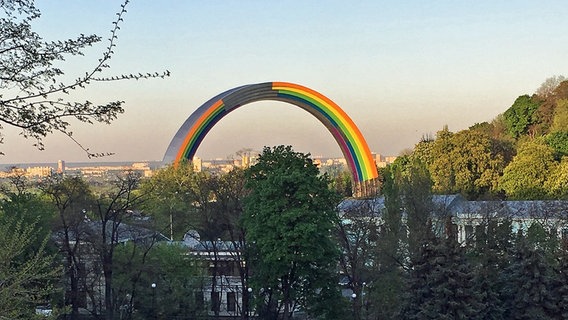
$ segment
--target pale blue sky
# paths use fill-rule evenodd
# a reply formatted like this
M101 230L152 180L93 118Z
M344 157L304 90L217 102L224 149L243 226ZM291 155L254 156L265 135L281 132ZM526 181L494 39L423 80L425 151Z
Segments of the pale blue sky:
M372 151L394 156L404 149L413 147L423 134L433 134L447 124L452 132L464 129L477 122L488 121L506 110L519 95L532 94L545 79L554 75L568 75L568 8L563 1L269 1L173 1L133 0L121 26L116 54L111 61L112 74L170 70L173 76L164 80L129 81L97 84L75 96L101 102L118 99L126 100L126 112L112 125L74 126L75 137L94 152L116 152L108 161L139 160L161 160L170 140L186 118L205 101L219 93L240 85L271 81L286 81L302 84L320 92L336 102L350 115L365 136ZM340 156L340 151L332 137L318 121L306 112L292 105L270 102L258 102L233 112L216 125L203 142L197 154L203 158L224 158L244 147L260 150L265 145L292 144L296 150L324 156ZM120 1L70 0L36 0L43 13L36 30L51 39L70 37L80 33L95 33L107 38ZM85 154L68 139L57 134L45 140L47 151L37 151L14 130L6 129L1 163L87 161ZM87 57L69 59L64 71L72 77L82 74L96 62L97 56L107 46L104 42L88 51Z

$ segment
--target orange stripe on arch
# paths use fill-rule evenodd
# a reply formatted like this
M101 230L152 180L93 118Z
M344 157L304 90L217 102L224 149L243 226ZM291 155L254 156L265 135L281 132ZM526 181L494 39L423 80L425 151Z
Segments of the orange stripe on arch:
M361 132L350 117L334 102L324 95L316 91L304 86L287 82L273 82L273 89L284 88L290 88L307 92L317 97L326 103L331 108L330 110L338 116L338 119L342 119L347 130L351 132L355 141L355 147L360 148L359 152L363 158L364 163L360 164L364 167L362 174L366 179L378 178L378 172L373 158L367 143ZM357 157L357 155L355 154L351 156Z
M182 158L183 158L186 151L189 146L189 142L194 136L196 132L210 115L223 106L223 100L219 100L213 104L198 120L194 126L190 129L184 139L183 144L182 143L183 148L180 148L176 156L174 164L176 167Z

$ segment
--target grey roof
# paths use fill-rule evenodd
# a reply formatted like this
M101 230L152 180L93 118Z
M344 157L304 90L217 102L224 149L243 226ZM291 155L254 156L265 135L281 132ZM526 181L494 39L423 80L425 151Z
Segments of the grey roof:
M338 206L338 210L341 212L346 212L358 210L364 210L365 212L369 212L376 215L380 215L380 212L385 209L384 201L384 197L380 195L380 197L360 199L352 198L344 199Z
M432 195L432 201L434 208L434 214L439 213L450 214L456 216L470 214L482 214L486 213L498 216L516 218L544 218L552 216L568 218L568 201L564 200L545 200L523 201L469 201L462 196L457 195ZM338 205L338 209L343 212L360 209L360 208L374 215L380 215L385 208L385 204L383 195L378 197L369 199L346 199Z
M123 243L131 241L139 241L155 237L159 241L164 241L169 239L158 232L143 227L127 224L123 222L117 224L116 237L117 235L116 243ZM100 221L83 221L74 226L69 228L69 236L72 241L76 241L93 242L93 239L99 239L102 231L103 223ZM110 240L113 233L113 221L106 221L106 238ZM59 241L63 240L64 234L64 230L59 230L53 234L55 241Z
M568 216L568 201L556 200L539 200L537 201L465 201L456 207L456 214L478 213L481 214L491 214L504 217L519 218L545 218L553 216Z

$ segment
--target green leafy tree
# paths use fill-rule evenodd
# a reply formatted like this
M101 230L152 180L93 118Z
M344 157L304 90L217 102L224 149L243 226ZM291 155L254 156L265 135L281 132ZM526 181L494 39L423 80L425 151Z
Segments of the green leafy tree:
M556 101L556 107L554 111L554 116L552 125L551 132L562 131L568 131L568 99L560 99Z
M227 173L214 174L202 172L196 172L190 162L183 162L175 166L169 166L161 169L149 179L142 183L141 191L150 197L143 203L143 209L154 217L158 230L169 231L174 239L180 239L184 236L193 236L195 241L201 242L207 249L206 254L211 264L210 270L212 279L211 284L211 292L219 291L217 279L221 274L225 258L220 253L222 244L217 239L229 241L235 249L231 254L240 278L242 288L248 288L248 267L245 249L246 243L245 230L240 222L243 209L242 200L246 193L244 173L243 169L234 169ZM248 300L249 296L245 295L243 299L243 305L247 307L250 305ZM244 316L249 311L241 308L241 312ZM189 232L191 230L198 232Z
M527 133L530 126L536 122L535 113L539 107L539 102L527 95L523 95L518 97L510 108L506 110L503 115L509 134L515 138Z
M382 190L385 200L385 207L381 215L383 221L378 236L373 262L371 268L373 272L369 282L368 293L370 297L366 299L365 310L372 317L382 319L394 319L400 308L403 290L404 271L407 266L407 255L404 244L407 240L406 235L406 227L403 223L403 201L402 194L403 168L400 164L401 158L381 171L380 175L383 179Z
M558 298L558 316L563 319L568 318L568 254L566 244L564 242L560 251L558 259L559 260L558 265L556 269L557 280L558 285L555 293Z
M535 113L535 123L530 130L535 134L544 135L553 131L554 131L555 123L555 119L557 116L557 110L559 106L559 102L568 99L568 81L564 81L559 84L547 98L541 103L538 109Z
M472 282L474 275L473 270L467 261L463 248L452 236L442 240L433 238L423 243L420 252L420 257L416 259L410 272L403 310L401 315L403 319L474 319L480 309L481 303L481 297L475 289Z
M201 269L202 265L192 257L187 255L187 248L163 242L135 243L131 242L117 248L115 255L113 292L115 304L122 319L176 319L180 318L187 319L197 318L206 315L205 304L199 299L203 289Z
M461 193L470 198L476 198L496 191L498 179L504 167L504 157L495 146L493 140L485 133L474 130L464 130L454 134L446 133L442 135L434 142L432 163L429 167L434 185L434 190L439 193Z
M518 153L505 169L500 180L500 187L505 191L507 196L512 199L524 199L529 200L546 198L547 192L544 186L551 172L555 171L558 165L555 159L553 149L539 140L530 140L521 144L518 148Z
M504 281L503 294L505 306L505 319L554 319L558 317L560 311L558 307L558 301L555 290L557 279L552 266L548 263L544 253L539 248L531 248L527 243L522 234L518 239L515 254L509 267L505 269L503 273Z
M54 227L54 237L64 261L64 275L68 284L65 290L64 305L70 306L71 317L78 317L80 307L84 306L83 301L85 296L86 276L91 270L86 269L88 265L83 244L88 239L85 228L86 214L92 207L94 200L90 189L86 182L79 177L54 177L41 182L39 187L49 203L55 208L57 217Z
M548 145L553 148L558 157L568 156L568 131L555 131L545 136L545 140Z
M183 161L176 166L172 165L166 167L158 170L151 178L141 182L140 189L141 193L145 194L148 198L141 205L141 209L153 217L157 229L163 233L169 235L173 239L180 240L189 229L199 229L196 221L197 211L194 205L198 199L198 193L200 182L205 179L205 173L196 172L191 162Z
M49 303L49 297L57 291L55 285L58 281L61 274L61 269L55 266L55 255L50 255L45 248L49 237L45 237L37 244L37 234L45 234L37 223L29 224L24 222L22 218L11 216L2 216L0 222L0 314L8 319L29 319L33 317L36 305Z
M372 301L363 295L370 293L365 291L365 286L374 282L376 273L371 268L375 261L374 256L377 250L379 221L378 217L379 209L379 202L373 199L345 199L340 206L339 221L337 225L336 233L341 252L339 259L339 265L343 276L347 278L347 287L351 289L356 295L352 305L355 319L362 319Z
M45 41L42 36L33 29L34 21L40 18L40 10L34 6L34 0L2 0L0 8L0 99L0 123L21 129L21 133L24 137L34 139L37 147L43 150L43 138L53 132L62 132L75 141L70 130L71 119L86 123L100 122L109 123L124 111L122 107L124 101L116 101L98 105L91 101L75 101L69 92L83 89L94 82L169 76L169 72L151 74L123 75L112 77L103 77L102 72L110 67L109 62L115 51L119 25L123 20L127 1L122 5L117 18L113 23L108 45L97 62L74 80L69 82L63 80L64 71L61 69L62 61L71 56L83 55L83 51L101 41L99 36L82 34L73 39L50 41ZM100 156L105 154L91 152L79 144L89 157Z
M547 191L550 197L554 199L564 199L568 198L568 157L563 157L560 163L550 174L550 175L545 182L544 187Z
M432 194L432 182L429 172L424 163L415 159L411 159L400 178L400 193L402 201L402 209L407 218L406 225L408 234L407 243L408 256L411 261L417 257L423 242L432 237L433 229L433 224L432 215L433 211Z
M433 154L433 148L435 139L425 136L427 137L422 137L421 141L415 145L414 149L412 152L412 156L419 159L422 162L428 165L432 164L434 159Z
M13 218L20 221L26 225L38 225L37 233L33 234L31 241L39 246L45 238L51 235L51 227L53 220L56 215L56 209L37 192L34 192L30 183L25 176L17 175L8 178L8 183L0 187L0 194L4 195L0 199L0 217L4 216ZM37 248L32 246L29 249L34 252Z
M243 222L246 230L251 254L252 281L259 303L259 315L265 319L277 319L279 312L284 319L290 319L296 307L300 307L316 316L328 319L339 317L338 313L331 310L338 303L328 299L338 299L337 280L335 268L339 251L332 237L332 232L336 218L337 195L328 188L329 181L326 176L320 176L319 171L307 154L294 152L290 146L279 146L272 148L265 147L256 164L246 171L247 185L251 193L245 197Z

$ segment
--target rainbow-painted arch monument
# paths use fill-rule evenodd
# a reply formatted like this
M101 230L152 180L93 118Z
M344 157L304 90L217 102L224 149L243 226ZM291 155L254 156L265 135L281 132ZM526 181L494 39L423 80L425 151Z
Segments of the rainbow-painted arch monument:
M370 196L376 191L376 187L378 175L377 168L368 146L362 134L352 120L340 107L327 97L309 88L296 84L284 82L269 82L242 86L225 91L206 102L190 115L177 132L166 151L163 161L164 164L176 164L185 159L192 160L199 146L206 135L214 125L226 115L240 107L257 101L270 100L285 102L299 107L307 111L324 124L339 145L351 171L354 188L354 194L360 196Z

